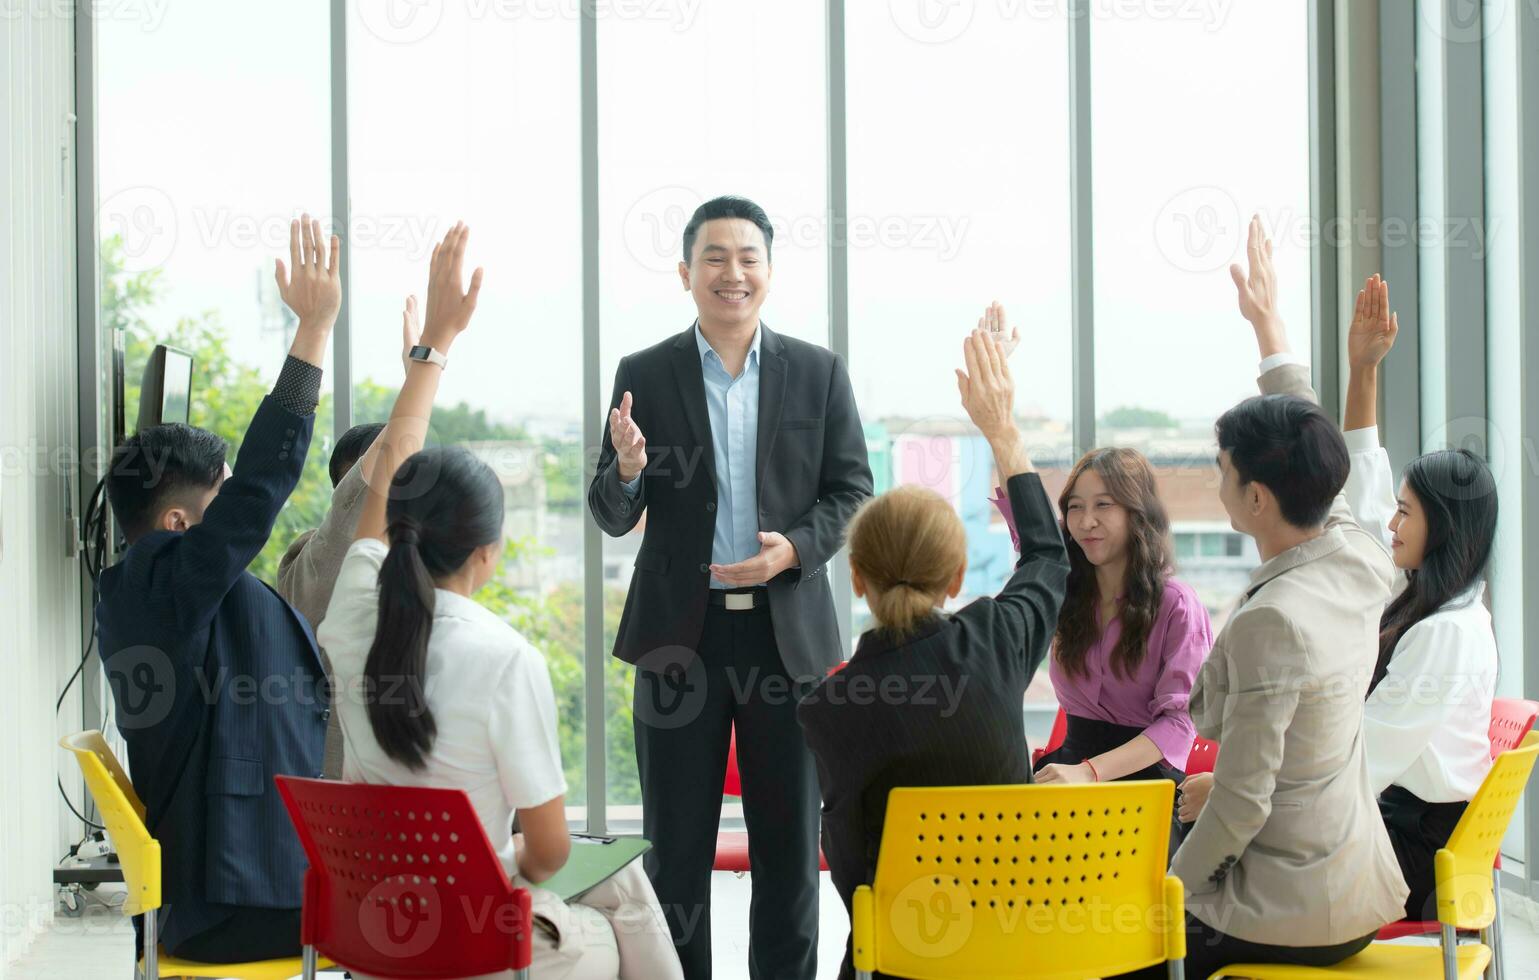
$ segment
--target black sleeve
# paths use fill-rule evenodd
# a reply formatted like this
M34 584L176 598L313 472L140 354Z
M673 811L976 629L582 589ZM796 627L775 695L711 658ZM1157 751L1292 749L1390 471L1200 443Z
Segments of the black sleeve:
M607 411L601 425L600 455L587 495L589 507L598 526L609 535L618 537L627 533L635 527L645 509L646 479L642 477L636 497L631 497L622 487L619 477L617 452L612 444ZM617 369L610 407L611 411L619 406L626 390L632 390L633 400L636 393L630 387L628 359L622 358Z
M818 574L841 546L847 524L858 508L873 492L873 479L869 464L865 438L849 377L842 358L835 355L826 405L824 447L820 469L818 501L784 533L796 549L799 563L798 584Z
M1033 676L1047 654L1065 594L1069 566L1060 528L1039 477L1036 473L1017 474L1008 481L1007 490L1019 538L1020 552L1014 572L1002 591L992 600L981 600L992 606L1004 635L1002 652L1024 657L1026 677Z

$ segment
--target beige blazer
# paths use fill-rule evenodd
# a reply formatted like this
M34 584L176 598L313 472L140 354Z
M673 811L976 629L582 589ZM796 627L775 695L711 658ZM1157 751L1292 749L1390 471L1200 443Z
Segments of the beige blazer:
M1261 564L1198 675L1189 708L1200 735L1221 742L1209 800L1172 862L1172 870L1186 886L1189 912L1214 929L1250 942L1291 946L1335 945L1359 938L1402 916L1407 892L1370 784L1362 734L1364 697L1376 659L1379 621L1395 580L1395 567L1378 536L1356 525L1344 498L1337 496L1323 534ZM1306 368L1285 364L1260 379L1261 392L1315 398Z
M354 465L334 490L330 506L319 528L302 534L294 540L280 560L276 588L279 595L297 609L317 633L326 611L346 553L352 542L368 491L359 466ZM343 755L343 741L338 714L334 711L328 717L322 771L327 778L341 779ZM325 651L321 649L321 661L329 680L333 674Z

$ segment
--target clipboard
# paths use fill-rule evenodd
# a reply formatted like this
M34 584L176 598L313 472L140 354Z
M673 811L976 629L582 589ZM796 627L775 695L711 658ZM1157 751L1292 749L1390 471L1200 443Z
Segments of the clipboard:
M539 883L538 887L553 892L566 902L576 899L611 877L631 862L651 849L650 841L637 837L601 837L589 835L573 834L569 857L562 869L546 881Z

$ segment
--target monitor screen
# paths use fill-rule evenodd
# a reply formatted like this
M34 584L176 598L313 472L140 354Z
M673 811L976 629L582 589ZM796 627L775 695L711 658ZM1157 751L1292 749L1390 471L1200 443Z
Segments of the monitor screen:
M137 423L137 430L164 423L179 422L186 423L190 422L190 398L192 387L193 356L187 352L161 344L155 347L146 363L141 387Z

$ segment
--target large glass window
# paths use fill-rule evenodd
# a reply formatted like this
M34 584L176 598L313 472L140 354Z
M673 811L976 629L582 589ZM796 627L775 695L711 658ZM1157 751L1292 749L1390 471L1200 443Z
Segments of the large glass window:
M763 321L780 334L827 344L826 130L823 71L824 41L822 5L755 1L673 8L668 17L630 16L617 4L598 20L601 375L605 408L619 358L689 329L697 313L678 276L684 226L697 205L722 194L742 195L762 205L774 224L771 289L762 311ZM641 797L635 757L631 696L635 671L616 663L607 690L607 776L610 823L639 820ZM611 649L644 525L626 537L604 539L605 651Z
M914 16L913 4L848 4L848 69L850 366L878 492L899 484L925 484L955 504L968 534L968 573L955 607L1000 589L1015 559L1008 531L989 500L998 481L991 454L959 405L953 367L962 365L962 342L988 304L1000 300L1024 339L1012 362L1017 389L1017 412L1051 494L1068 461L1071 430L1067 24L1060 9L1040 16L1042 5L960 5L939 19ZM1046 736L1056 704L1044 670L1028 692L1029 735ZM854 600L852 620L856 636L870 620L864 600Z
M1309 195L1308 62L1307 9L1302 3L1229 4L1221 12L1165 9L1163 15L1126 5L1096 6L1091 29L1097 444L1135 447L1151 458L1176 536L1197 535L1195 546L1183 544L1177 574L1195 588L1219 627L1259 558L1249 538L1232 543L1218 535L1229 525L1217 495L1213 423L1224 410L1255 392L1256 353L1252 331L1239 315L1228 265L1244 259L1244 236L1249 216L1259 212L1273 240L1283 308L1293 351L1307 362L1311 352L1309 255L1313 239Z
M118 334L125 348L127 434L134 432L140 382L150 350L160 342L188 351L196 358L189 420L224 437L234 459L249 419L281 368L297 323L279 299L273 275L275 257L288 262L289 222L304 210L324 219L330 207L329 19L324 5L287 0L240 13L219 4L167 6L153 31L135 19L98 18L97 96L98 226L102 244L101 321L104 332ZM297 534L318 524L330 501L326 464L333 432L328 371L303 478L278 520L268 545L251 567L254 573L273 582L279 558Z
M401 382L401 311L408 292L424 300L431 247L459 219L472 226L465 272L482 265L486 275L474 322L451 355L434 412L433 429L437 441L465 445L491 465L505 485L507 552L498 576L476 599L510 622L545 653L557 699L559 735L572 820L584 819L586 802L582 530L584 522L581 414L582 333L578 100L578 20L549 8L450 4L403 8L409 16L391 18L375 4L350 5L349 58L352 228L351 325L353 423L385 419Z

